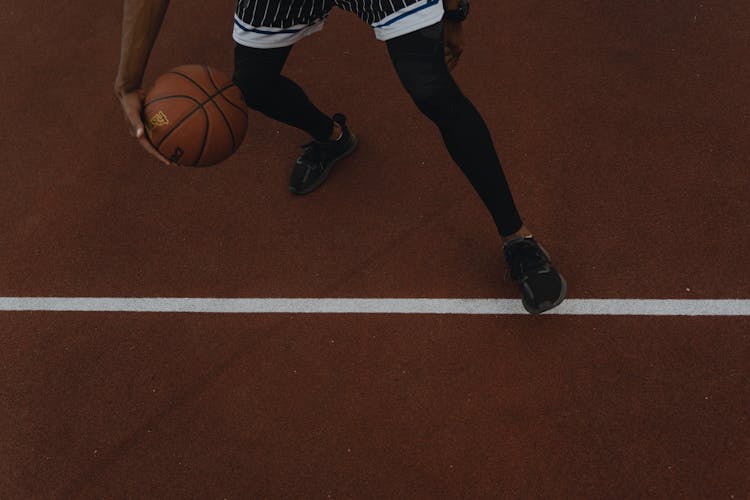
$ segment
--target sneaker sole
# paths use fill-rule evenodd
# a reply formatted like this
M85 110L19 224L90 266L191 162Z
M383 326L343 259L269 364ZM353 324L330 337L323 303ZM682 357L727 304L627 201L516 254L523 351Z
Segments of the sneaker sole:
M523 298L522 303L526 311L532 314L540 314L544 312L554 308L561 304L567 297L567 283L563 276L560 274L561 284L561 292L559 296L553 303L547 302L542 303L537 308L527 302L525 297Z
M358 145L358 141L357 136L351 133L352 141L350 148L345 151L338 157L330 163L328 167L314 183L302 190L298 190L292 186L290 186L290 192L296 195L302 195L307 194L317 189L328 177L332 168L337 162L353 153Z

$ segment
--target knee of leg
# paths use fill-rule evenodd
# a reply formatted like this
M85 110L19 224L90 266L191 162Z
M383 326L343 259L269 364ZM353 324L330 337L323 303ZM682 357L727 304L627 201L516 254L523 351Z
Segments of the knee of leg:
M426 83L413 88L410 92L412 99L422 113L435 123L452 119L458 111L460 100L464 97L453 82L444 83L440 82Z
M275 86L273 80L266 78L260 78L256 76L248 75L243 75L241 71L235 71L233 80L240 90L244 100L248 107L258 111L262 111L265 103L268 103L270 98L273 94Z
M414 102L421 112L434 122L438 123L443 120L448 120L455 115L459 103L463 96L449 74L433 73L418 73L402 75L403 82Z
M241 91L245 101L251 109L262 110L264 106L276 91L281 69L292 47L284 47L277 49L258 49L235 44L233 81Z
M446 66L444 60L444 47L442 33L442 24L438 24L388 41L389 53L401 82L419 109L433 121L437 122L454 113L462 95Z

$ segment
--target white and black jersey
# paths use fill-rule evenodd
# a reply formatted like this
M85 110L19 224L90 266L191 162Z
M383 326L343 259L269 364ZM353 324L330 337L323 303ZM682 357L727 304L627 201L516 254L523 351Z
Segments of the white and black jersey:
M360 18L371 25L380 21L389 15L418 2L418 0L238 0L236 12L238 18L249 25L258 26L286 28L299 24L322 18L335 6L356 14Z
M321 29L325 20L332 8L337 7L353 13L375 29L377 39L386 40L438 22L443 16L442 0L238 0L235 15L234 39L240 44L260 48L277 47L290 45L303 37Z

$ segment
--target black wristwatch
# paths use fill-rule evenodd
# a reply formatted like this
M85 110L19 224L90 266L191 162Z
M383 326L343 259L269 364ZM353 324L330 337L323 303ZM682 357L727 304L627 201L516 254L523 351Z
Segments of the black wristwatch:
M448 20L452 21L463 22L467 18L469 11L469 0L460 0L459 3L458 8L454 10L449 10L444 12L444 20Z

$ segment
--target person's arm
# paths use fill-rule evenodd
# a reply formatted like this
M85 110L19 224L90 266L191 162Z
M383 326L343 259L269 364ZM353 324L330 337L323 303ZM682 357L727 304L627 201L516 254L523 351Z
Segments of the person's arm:
M464 49L464 41L462 27L462 22L457 21L445 20L444 25L445 47L445 62L450 72L455 68ZM443 0L444 11L454 10L458 9L460 0Z
M144 135L144 125L141 117L144 95L141 87L146 66L169 4L169 0L124 0L120 58L117 76L115 82L115 93L119 100L132 133L144 148L163 163L169 165L169 161L155 149Z

